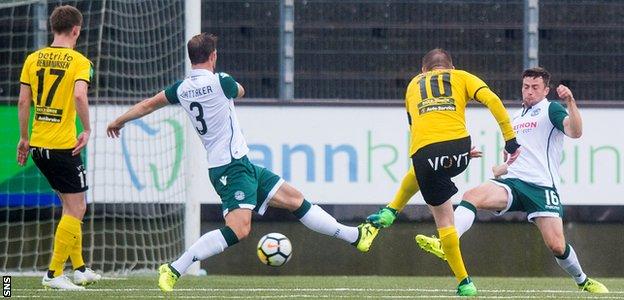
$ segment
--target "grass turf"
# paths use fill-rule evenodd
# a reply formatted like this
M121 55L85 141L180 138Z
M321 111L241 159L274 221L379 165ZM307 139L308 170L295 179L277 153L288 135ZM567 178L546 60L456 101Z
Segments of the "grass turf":
M442 299L454 297L456 283L452 277L393 277L371 276L220 276L216 275L196 277L186 276L180 279L174 292L165 294L158 289L156 275L151 276L108 277L94 285L89 286L86 291L73 292L42 289L40 277L12 277L12 298L71 299L111 299L115 298L144 299L165 298L194 299L382 299ZM600 279L611 290L610 294L596 295L578 291L572 280L568 278L522 278L474 277L474 281L479 291L479 298L488 299L624 299L624 278Z

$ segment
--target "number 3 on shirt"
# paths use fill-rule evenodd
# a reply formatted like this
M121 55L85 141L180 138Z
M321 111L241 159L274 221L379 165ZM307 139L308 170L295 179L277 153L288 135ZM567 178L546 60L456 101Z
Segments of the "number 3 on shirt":
M191 102L190 106L190 110L193 111L197 110L198 114L194 118L200 123L201 127L201 128L196 127L196 129L200 135L204 135L207 131L207 127L204 118L203 108L202 107L199 103L195 102Z

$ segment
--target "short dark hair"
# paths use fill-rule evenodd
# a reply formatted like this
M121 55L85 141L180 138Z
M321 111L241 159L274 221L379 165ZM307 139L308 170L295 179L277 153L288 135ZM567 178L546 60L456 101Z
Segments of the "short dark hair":
M422 68L427 71L431 70L436 67L451 68L453 67L452 59L449 52L441 48L436 48L431 50L424 55L422 59Z
M530 68L523 71L522 75L522 79L526 78L527 77L536 78L541 77L545 85L545 87L548 87L551 76L551 75L545 68L539 67L533 67L535 68Z
M63 34L71 32L74 26L82 26L83 21L83 17L80 11L74 7L69 5L63 5L55 8L50 16L49 21L52 32L58 34Z
M189 40L187 44L187 48L191 64L197 64L205 62L208 60L211 53L216 50L217 40L218 40L216 36L212 34L204 33L199 34L194 36Z

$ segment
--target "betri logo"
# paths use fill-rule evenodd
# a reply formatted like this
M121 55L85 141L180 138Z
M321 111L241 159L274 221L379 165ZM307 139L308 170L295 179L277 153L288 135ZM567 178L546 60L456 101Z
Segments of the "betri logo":
M175 148L172 168L168 177L161 175L161 171L156 164L149 162L160 158L147 157L153 151L144 151L147 153L142 153L143 149L131 148L129 144L128 134L122 135L121 141L124 160L128 170L133 186L140 191L146 187L146 183L140 179L138 170L142 170L146 167L143 165L137 165L137 160L131 158L139 156L143 158L138 161L146 161L155 187L159 191L163 191L171 187L177 179L179 175L184 145L184 139L183 128L179 122L173 119L164 119L155 126L151 126L142 120L136 120L129 123L129 125L136 126L149 137L154 140L159 139L167 143L168 139L161 138L163 126L170 126L173 131ZM172 147L169 145L159 145L164 149Z

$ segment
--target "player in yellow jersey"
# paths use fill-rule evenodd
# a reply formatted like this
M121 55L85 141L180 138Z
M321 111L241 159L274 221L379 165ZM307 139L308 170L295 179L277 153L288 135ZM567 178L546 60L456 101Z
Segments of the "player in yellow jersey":
M81 54L73 49L80 34L83 19L80 11L71 6L65 5L54 8L49 20L54 37L51 46L40 49L29 55L24 64L20 79L21 84L18 105L18 114L20 133L20 138L17 148L17 163L24 166L30 153L35 164L59 196L63 204L62 216L55 233L53 253L48 271L41 281L46 288L67 289L85 289L80 286L98 281L102 277L85 266L82 255L82 235L81 224L86 209L85 192L88 188L86 181L86 171L79 152L86 146L91 132L89 118L87 92L93 73L92 63ZM70 257L74 271L74 283L63 274L64 264ZM29 122L31 101L35 107L31 133L29 137ZM77 137L76 122L77 113L83 126L83 130Z
M473 99L487 106L499 124L505 140L505 150L512 155L509 164L518 156L519 152L508 114L498 96L479 78L465 71L455 69L449 53L442 49L433 49L424 56L422 62L422 73L413 78L408 86L406 96L406 106L411 135L410 154L413 166L402 181L400 189L393 202L376 214L369 217L368 221L381 227L389 226L388 221L393 221L397 211L403 208L411 196L420 190L433 215L447 261L459 284L457 294L461 296L475 296L477 291L466 270L461 255L458 236L454 225L452 204L450 198L458 191L451 178L460 174L466 169L471 157L480 157L480 152L471 148L471 140L465 124L465 109L469 100ZM384 215L392 217L384 219Z

